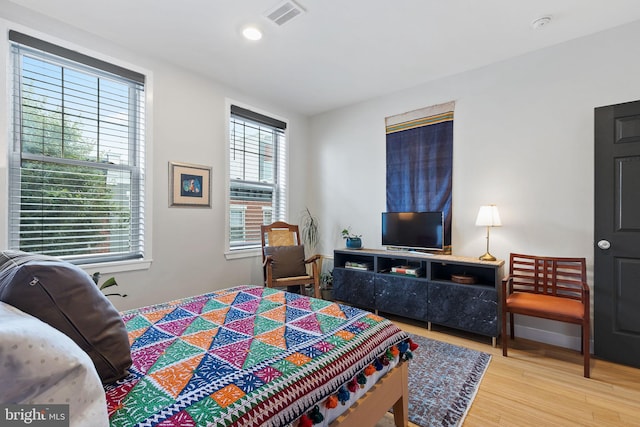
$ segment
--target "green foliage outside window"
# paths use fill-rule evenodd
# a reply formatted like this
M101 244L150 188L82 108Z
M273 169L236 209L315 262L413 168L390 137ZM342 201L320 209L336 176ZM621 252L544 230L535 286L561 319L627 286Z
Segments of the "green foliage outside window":
M22 156L20 175L20 249L59 256L69 256L113 251L113 245L124 244L123 251L128 250L128 231L130 220L130 212L126 197L114 194L121 172L105 167L108 153L100 152L98 142L83 135L81 119L74 121L72 114L63 114L63 106L52 107L47 98L30 94L27 87L23 92L21 132ZM115 173L116 178L109 177Z

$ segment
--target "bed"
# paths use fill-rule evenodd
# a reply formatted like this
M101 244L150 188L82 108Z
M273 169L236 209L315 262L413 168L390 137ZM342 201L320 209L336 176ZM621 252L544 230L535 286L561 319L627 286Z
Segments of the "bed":
M59 405L71 427L164 426L316 426L330 425L353 426L374 425L392 406L396 426L407 425L407 363L415 344L390 321L356 308L260 286L241 286L119 313L82 268L56 258L18 251L1 251L0 256L0 350L9 362L0 364L4 387L0 387L0 403L19 405L27 412Z
M122 312L131 347L132 364L128 376L104 387L110 426L272 426L373 425L393 406L396 426L407 426L407 361L415 347L408 335L386 319L353 307L260 286L241 286Z

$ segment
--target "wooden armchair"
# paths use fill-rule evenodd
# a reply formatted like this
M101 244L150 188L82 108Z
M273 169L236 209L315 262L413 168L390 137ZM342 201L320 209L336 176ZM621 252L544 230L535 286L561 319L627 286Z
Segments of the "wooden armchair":
M582 352L584 359L584 377L590 377L590 295L586 275L586 263L584 258L561 258L545 257L517 254L510 254L510 273L502 282L502 342L503 356L507 357L508 339L506 331L506 318L508 313L510 325L510 338L514 339L514 314L531 316L582 325Z
M300 286L301 293L304 293L305 286L311 283L314 287L314 296L320 299L320 275L318 263L321 255L314 255L307 259L304 258L304 246L301 242L298 224L294 225L283 222L276 222L269 225L261 225L262 253L264 281L266 287L286 287L290 290L292 286ZM311 275L307 271L307 265L311 265Z

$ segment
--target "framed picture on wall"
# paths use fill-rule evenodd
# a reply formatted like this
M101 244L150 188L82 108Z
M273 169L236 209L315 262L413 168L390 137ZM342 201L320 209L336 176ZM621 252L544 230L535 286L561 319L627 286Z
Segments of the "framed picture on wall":
M173 162L169 162L169 206L206 207L211 207L210 196L211 198L211 167L192 164Z

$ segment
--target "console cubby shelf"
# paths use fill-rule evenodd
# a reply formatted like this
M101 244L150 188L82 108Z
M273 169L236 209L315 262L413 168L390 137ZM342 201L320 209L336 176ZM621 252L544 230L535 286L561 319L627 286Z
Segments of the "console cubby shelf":
M497 339L500 323L499 294L503 271L504 261L484 261L474 258L445 255L433 255L411 252L374 249L355 249L334 250L333 296L336 300L369 309L433 323L464 330L492 337ZM416 276L392 273L393 266L408 266L420 269L420 274ZM452 281L452 275L474 276L473 284L462 284Z

